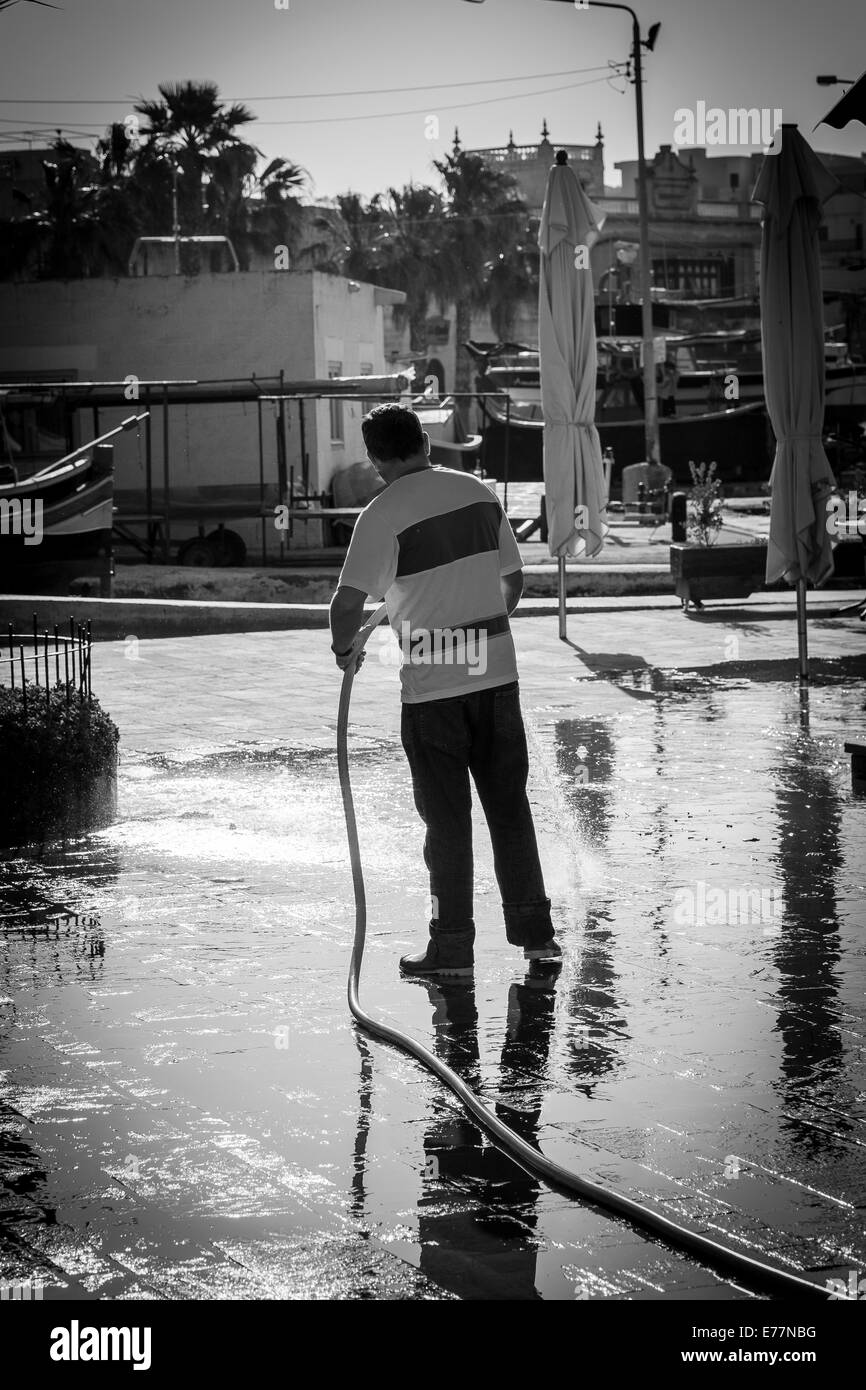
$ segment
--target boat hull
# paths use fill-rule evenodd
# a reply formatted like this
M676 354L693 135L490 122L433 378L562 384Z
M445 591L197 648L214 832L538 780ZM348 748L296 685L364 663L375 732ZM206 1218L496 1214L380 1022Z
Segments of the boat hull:
M114 477L112 468L107 466L106 451L100 450L99 455L45 470L29 479L0 482L0 588L9 593L66 593L72 580L91 576L99 580L101 594L110 591L113 550Z
M674 485L691 486L689 462L716 461L718 478L732 490L768 482L775 447L765 408L760 404L704 415L659 420L661 460L672 469ZM489 415L482 442L482 465L486 473L500 481L541 481L543 477L543 425L539 422L522 422L512 417L508 428L503 420ZM617 492L622 468L646 459L644 421L638 420L597 424L602 448L612 448L615 464L611 487Z

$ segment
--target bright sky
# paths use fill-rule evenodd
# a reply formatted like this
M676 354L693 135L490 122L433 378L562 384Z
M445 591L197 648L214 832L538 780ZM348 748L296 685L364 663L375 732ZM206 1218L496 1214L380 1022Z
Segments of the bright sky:
M511 128L517 144L536 141L546 115L553 143L592 143L599 120L604 131L607 183L619 182L613 163L636 155L634 88L605 76L608 62L625 59L630 46L630 20L624 12L577 8L565 0L286 0L57 0L58 11L22 2L0 13L0 149L25 145L24 129L62 130L79 145L129 113L135 97L156 97L159 80L213 79L227 99L243 99L259 117L247 136L270 158L281 154L307 167L319 198L351 189L367 194L412 180L437 182L431 161L449 150L456 123L465 149L506 143ZM859 155L866 151L866 128L856 122L843 131L813 127L844 91L816 86L818 72L856 80L866 62L866 5L860 0L635 0L644 33L653 21L663 23L654 54L645 54L646 143L648 154L673 140L674 112L703 100L710 107L778 107L818 149ZM433 116L439 121L439 140L427 138Z

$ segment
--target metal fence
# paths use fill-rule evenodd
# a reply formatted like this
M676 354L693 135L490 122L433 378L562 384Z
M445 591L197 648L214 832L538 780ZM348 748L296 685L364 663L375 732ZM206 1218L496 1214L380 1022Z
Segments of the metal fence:
M75 693L92 702L92 626L90 621L79 623L71 616L67 633L54 624L52 636L47 629L39 633L37 616L33 615L31 632L18 634L10 623L4 644L9 652L0 656L0 671L9 673L9 684L12 689L21 688L25 712L30 701L42 703L43 691L45 712L50 712L51 691L59 688L64 691L67 706Z

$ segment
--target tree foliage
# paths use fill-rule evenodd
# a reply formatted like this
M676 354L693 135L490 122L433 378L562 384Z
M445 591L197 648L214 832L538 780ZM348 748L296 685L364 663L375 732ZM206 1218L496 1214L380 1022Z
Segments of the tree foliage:
M58 137L44 162L44 190L22 216L0 227L0 278L64 279L125 274L136 236L172 235L175 197L181 235L224 235L233 242L242 269L273 262L277 248L287 247L289 265L316 268L404 291L407 303L395 310L396 321L409 324L411 353L421 357L426 349L426 321L434 305L443 313L451 302L457 309L457 389L470 389L470 363L462 345L470 333L472 310L488 308L495 331L502 340L511 336L518 304L537 295L538 267L537 233L513 178L481 157L458 148L434 164L442 187L416 183L390 188L368 200L351 191L338 196L330 208L313 209L303 204L311 183L306 169L286 158L274 158L260 171L261 151L246 138L255 116L244 104L222 102L215 82L188 81L159 83L157 98L137 101L132 116L109 127L92 156ZM222 253L181 245L181 268L187 274L220 269Z

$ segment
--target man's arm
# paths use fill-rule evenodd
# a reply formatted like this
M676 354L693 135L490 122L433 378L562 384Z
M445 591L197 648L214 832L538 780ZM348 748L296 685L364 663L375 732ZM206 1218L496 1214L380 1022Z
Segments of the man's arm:
M516 608L523 593L524 584L523 571L520 569L501 576L501 585L508 615L510 616Z
M340 585L331 601L329 613L332 646L338 666L343 670L348 665L352 644L362 624L364 604L367 596L363 591L348 585Z
M509 617L517 606L523 591L523 575L521 554L510 522L500 503L499 540L500 580L503 597Z

